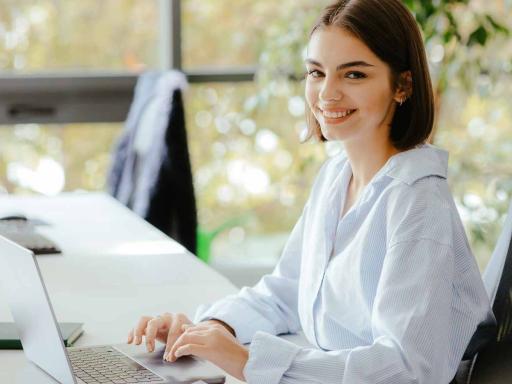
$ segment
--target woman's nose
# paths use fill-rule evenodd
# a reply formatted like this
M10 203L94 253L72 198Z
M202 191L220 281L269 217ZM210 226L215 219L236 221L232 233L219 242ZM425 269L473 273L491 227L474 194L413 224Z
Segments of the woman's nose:
M319 96L320 100L325 101L332 101L341 100L342 96L342 92L339 86L335 81L327 79L325 79L325 80L320 91Z

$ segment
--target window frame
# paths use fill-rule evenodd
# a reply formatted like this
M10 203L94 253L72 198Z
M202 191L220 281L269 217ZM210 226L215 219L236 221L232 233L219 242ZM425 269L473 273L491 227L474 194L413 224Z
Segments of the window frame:
M77 71L60 72L0 75L0 125L8 125L30 123L50 124L55 123L119 122L124 121L128 112L137 78L137 74L120 71L91 71L86 73ZM186 71L182 70L181 0L158 0L159 16L159 70L175 69L183 71L190 83L227 82L241 82L254 81L257 66L218 68L203 68Z

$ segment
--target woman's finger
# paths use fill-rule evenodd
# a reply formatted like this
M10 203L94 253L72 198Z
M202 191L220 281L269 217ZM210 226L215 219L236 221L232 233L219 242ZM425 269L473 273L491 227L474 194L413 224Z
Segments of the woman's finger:
M182 356L191 355L193 355L202 358L207 358L208 350L208 348L202 345L196 344L185 344L176 350L175 354L177 359L178 358Z
M182 333L181 328L182 323L177 318L173 317L171 321L169 331L167 337L166 343L166 347L164 353L164 359L176 341L177 339L181 334Z
M193 332L186 332L179 336L166 355L164 355L164 360L171 361L169 362L174 362L176 359L175 353L178 348L186 344L204 344L204 341L207 336L207 333Z
M143 316L139 321L138 325L135 329L134 335L135 343L136 345L140 345L142 341L142 337L145 333L147 323L153 318L149 316Z
M134 334L134 329L130 330L130 331L128 335L127 343L130 344L133 342Z
M181 332L190 331L205 330L209 328L203 326L191 324L183 324L181 327Z
M177 314L172 316L170 324L170 328L168 334L166 342L166 346L164 354L164 359L180 335L183 333L182 326L183 325L191 322L185 315L181 314Z
M147 323L146 332L145 331L146 336L145 338L147 351L149 352L153 352L155 347L155 339L158 331L163 324L162 323L162 319L159 317L157 317L152 319Z

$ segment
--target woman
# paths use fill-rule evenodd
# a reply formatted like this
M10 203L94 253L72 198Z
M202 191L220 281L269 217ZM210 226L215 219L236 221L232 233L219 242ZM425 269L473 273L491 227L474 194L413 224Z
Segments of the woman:
M183 315L166 314L155 318L143 317L127 341L141 344L144 334L149 351L154 349L155 338L167 344L165 359L172 361L182 355L194 355L208 359L234 376L250 383L448 383L454 376L468 343L479 324L493 319L486 294L447 183L447 153L425 143L431 132L434 116L432 89L422 39L413 17L399 0L344 0L327 7L312 31L308 46L306 92L310 133L323 140L341 140L346 152L327 161L319 172L303 212L292 232L279 263L272 274L263 277L257 285L198 310L194 324ZM314 348L301 348L274 335L302 331ZM250 342L249 349L241 344Z

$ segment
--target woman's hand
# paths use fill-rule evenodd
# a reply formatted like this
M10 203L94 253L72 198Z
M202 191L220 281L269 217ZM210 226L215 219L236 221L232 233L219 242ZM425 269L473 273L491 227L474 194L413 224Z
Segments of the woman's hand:
M144 316L140 319L136 327L130 331L127 342L131 344L132 342L139 346L142 342L143 336L145 336L145 342L148 352L153 352L155 348L155 339L165 344L166 344L165 353L166 355L173 346L178 338L182 335L184 331L182 328L183 325L192 324L185 314L177 314L166 313L156 317Z
M127 343L141 345L144 336L147 352L153 352L155 348L155 339L166 344L164 359L171 362L184 355L194 355L210 361L231 375L244 381L243 370L248 359L248 350L235 339L233 328L219 320L214 319L199 323L195 325L183 314L176 314L166 313L156 317L142 316L136 327L129 332Z
M213 320L194 325L186 324L182 325L183 332L176 341L167 355L163 357L168 361L174 361L181 356L192 355L208 360L239 380L245 381L243 371L248 359L248 349L241 345L231 332L225 326Z

